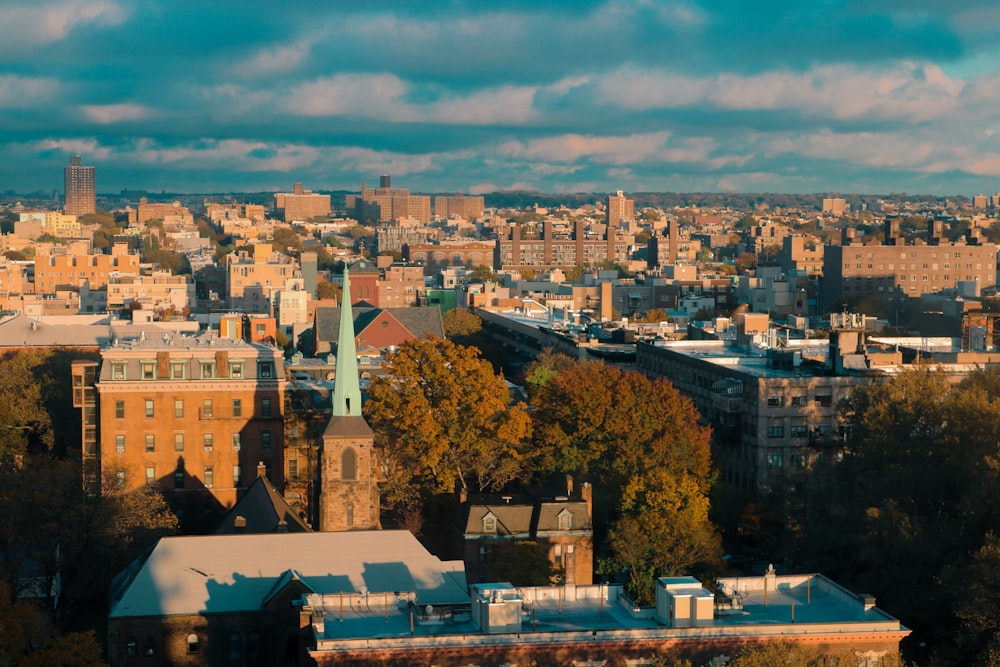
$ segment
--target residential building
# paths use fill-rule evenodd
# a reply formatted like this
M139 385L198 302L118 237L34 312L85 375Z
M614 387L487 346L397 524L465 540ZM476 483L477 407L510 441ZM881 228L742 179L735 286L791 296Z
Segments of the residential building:
M144 224L150 221L159 220L167 224L193 224L193 217L189 209L181 205L179 201L165 203L149 202L148 198L142 197L139 201L136 220L137 224Z
M360 260L349 265L354 277L353 296L355 303L362 302L366 305L381 308L401 308L418 305L423 299L426 289L423 265L393 262L390 257L380 256L375 264L369 260Z
M295 183L291 193L275 193L275 207L282 216L286 224L295 221L309 221L316 217L326 218L331 210L329 194L318 194L303 188L301 183Z
M70 158L69 164L64 167L64 192L65 200L63 209L66 214L77 216L96 213L95 167L83 165L79 155L75 155Z
M353 213L356 219L364 223L371 222L386 222L405 219L411 219L419 223L427 223L432 220L430 196L412 195L408 189L392 188L390 175L383 175L380 179L380 188L367 188L363 182L360 195L347 195L346 206L349 213Z
M386 309L363 306L353 308L352 315L354 319L353 338L357 348L371 347L381 350L387 350L409 341L431 335L443 338L444 332L441 311L437 306L420 306ZM322 356L336 350L340 340L342 309L338 307L317 307L314 318L312 356Z
M921 295L957 288L961 281L975 281L980 292L994 289L997 283L997 245L983 240L981 229L969 229L964 237L955 242L947 241L943 233L943 223L938 220L929 221L926 239L907 245L900 234L898 220L890 219L885 222L884 241L880 244L863 244L852 228L845 229L841 245L828 245L824 248L823 277L820 283L820 307L825 310L833 309L840 301L871 295L882 298L890 304L900 305Z
M91 253L88 243L75 243L68 246L49 246L39 245L35 261L35 292L39 294L53 294L62 289L78 290L85 285L91 290L104 289L114 273L119 277L124 275L139 276L140 255L129 253L127 246L123 244L114 244L110 254Z
M510 552L496 549L500 545L528 541L536 543L567 586L593 584L593 564L592 488L589 483L584 483L579 498L571 500L569 495L549 500L532 502L512 502L510 497L499 498L494 502L474 501L464 507L465 522L464 533L466 573L469 581L482 583L497 580L492 570L496 558L510 557Z
M614 194L608 196L606 202L606 224L608 229L626 227L635 220L634 200L629 199L624 196L623 191L619 190Z
M434 197L434 212L436 217L443 219L456 217L473 220L481 217L485 208L483 196L469 196L458 194L456 195L439 195Z
M191 337L165 333L161 336L115 341L102 348L94 386L96 390L95 423L88 425L96 433L93 451L84 450L84 472L87 488L94 491L103 483L116 483L132 489L146 484L162 491L188 527L214 525L224 511L233 506L254 478L253 471L262 463L270 477L280 483L283 466L283 413L286 382L281 351L271 346L218 337L210 332Z
M815 237L799 235L792 235L782 238L782 247L777 256L777 261L783 271L788 275L796 274L814 277L822 276L823 272L824 253L825 247L819 239Z
M228 297L230 308L247 313L273 314L272 306L275 294L282 290L303 290L304 284L300 269L294 258L274 251L268 242L244 247L226 256L227 282Z
M841 216L850 211L850 207L845 199L841 198L824 198L822 202L822 209L823 213L835 216Z
M405 262L422 264L432 270L436 268L447 266L493 266L496 244L492 242L470 241L443 241L435 243L411 242L405 243L402 247L402 257Z
M600 266L607 262L622 264L628 263L631 237L620 230L608 227L601 235L587 231L583 220L576 221L572 230L562 228L557 232L551 218L542 222L542 228L513 225L504 229L499 229L495 249L493 269L516 271L527 269L534 271L542 271L558 268L565 270L581 266Z
M395 223L383 223L376 226L376 253L389 253L398 252L402 254L406 245L417 246L432 245L434 241L440 241L440 230L422 226L411 227ZM489 249L486 257L490 258L492 254L492 244L489 244Z
M158 311L165 310L181 313L194 307L196 303L194 278L190 275L176 275L163 271L156 271L145 275L120 275L112 272L107 285L107 310L119 310L136 304L144 310Z

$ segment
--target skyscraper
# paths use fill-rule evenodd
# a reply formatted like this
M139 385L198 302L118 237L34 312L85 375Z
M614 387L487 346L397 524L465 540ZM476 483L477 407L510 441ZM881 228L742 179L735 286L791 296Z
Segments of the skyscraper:
M64 167L64 190L65 194L64 213L75 215L91 214L96 212L95 185L95 168L91 166L82 166L80 155L75 155L70 158L69 166Z

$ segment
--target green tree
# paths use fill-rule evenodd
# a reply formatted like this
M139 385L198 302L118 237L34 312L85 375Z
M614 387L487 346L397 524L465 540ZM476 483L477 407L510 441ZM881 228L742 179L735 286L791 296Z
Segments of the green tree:
M443 317L443 322L445 334L449 339L463 338L476 334L482 330L482 319L474 313L464 308L454 308L446 313Z
M478 490L497 489L523 474L525 444L530 433L530 422L524 405L513 405L503 377L494 373L491 365L480 358L477 350L431 336L405 344L384 363L385 376L374 379L370 388L370 398L365 405L365 414L376 435L376 445L384 462L388 487L403 485L409 487L396 496L412 494L414 481L423 480L431 491L446 492L471 485Z
M575 368L578 362L567 355L556 353L550 348L545 348L524 370L524 383L530 399L534 400L541 388L550 380L564 370Z
M492 268L485 265L477 265L471 269L468 275L469 282L496 282L496 276Z
M296 231L289 226L276 226L272 235L272 243L275 250L281 253L286 254L296 255L302 250L302 239Z
M0 360L0 461L5 461L14 456L22 456L30 452L47 452L52 449L54 442L52 419L45 406L41 384L36 380L35 371L44 353L32 351L24 353L14 353Z
M321 279L317 284L317 293L319 299L334 299L339 303L342 297L342 289L339 285Z

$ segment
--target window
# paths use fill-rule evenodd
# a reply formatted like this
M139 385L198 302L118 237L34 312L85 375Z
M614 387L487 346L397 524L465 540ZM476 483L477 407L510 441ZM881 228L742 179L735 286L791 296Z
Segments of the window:
M234 486L239 486L241 481L241 474L242 470L240 465L233 465L233 482Z
M131 636L126 639L125 648L125 653L126 657L133 657L137 656L138 652L138 648L137 647L138 643L136 637Z
M238 452L241 448L241 437L240 433L234 433L232 437L233 449Z
M493 514L488 514L482 520L484 533L497 533L497 523L496 518Z
M272 417L271 404L271 398L261 398L261 413L262 417Z
M348 502L346 509L346 527L353 527L354 521L354 506L352 502Z
M558 530L570 530L572 527L572 514L567 510L565 510L558 515Z
M141 361L142 377L143 380L151 380L155 379L155 363L151 361Z
M145 450L148 454L155 451L155 434L145 434Z
M214 472L212 466L205 466L203 473L203 483L206 488L212 488L214 483Z
M215 375L215 367L214 362L201 361L200 364L200 379L214 379Z
M175 418L184 418L184 401L181 399L175 399L174 404L174 410Z
M213 416L213 399L203 399L202 414L203 418L207 419L211 419Z
M193 633L189 633L187 637L187 654L197 654L199 651L199 642L197 634Z
M288 461L288 475L289 481L294 482L298 481L298 458L289 458Z
M829 394L817 394L815 397L815 404L820 407L832 407L832 396Z
M807 403L807 397L803 395L798 396L793 396L791 399L791 405L794 407L804 407Z
M784 400L782 395L772 395L767 397L767 405L770 407L779 407L783 406Z
M273 361L259 361L258 364L258 377L264 379L268 379L273 377L274 371Z
M175 489L184 489L184 473L183 469L179 468L174 471L174 485Z
M263 431L261 434L261 446L263 451L270 451L272 444L272 436L271 431Z
M153 399L144 399L144 407L145 415L148 419L154 417L154 403Z
M783 456L780 452L778 453L769 453L767 456L767 462L768 468L783 468Z
M792 425L790 429L790 433L792 437L801 438L808 436L808 425Z
M208 451L212 451L213 447L214 439L214 433L204 433L203 436L203 446L204 450Z
M357 469L356 454L352 448L346 448L342 454L341 461L341 478L344 480L353 480L357 478Z
M147 466L145 469L146 484L151 485L155 484L156 479L155 466Z
M241 399L232 399L232 417L242 417L242 404Z
M767 438L779 438L783 437L784 433L783 425L777 424L771 425L769 424L767 428Z
M125 434L116 434L115 439L116 453L121 454L125 452Z
M184 433L175 433L174 435L175 451L184 451Z
M488 548L485 546L479 546L479 563L483 563L487 562L488 558Z
M170 375L171 379L184 379L186 375L185 370L185 362L179 362L175 361L170 363Z
M115 400L115 417L118 419L123 419L125 416L125 402L122 400Z
M229 374L230 378L237 379L242 379L243 375L243 362L230 362L229 367Z
M123 380L127 379L126 372L126 362L113 362L112 365L112 380Z

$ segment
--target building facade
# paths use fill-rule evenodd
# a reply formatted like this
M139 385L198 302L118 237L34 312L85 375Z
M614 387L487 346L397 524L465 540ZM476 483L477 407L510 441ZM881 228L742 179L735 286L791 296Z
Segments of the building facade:
M80 155L75 155L70 158L69 164L64 167L64 192L65 200L63 209L66 214L77 216L96 213L95 167L82 165Z
M316 193L302 188L302 183L295 183L291 193L275 193L275 208L282 213L284 221L289 223L293 221L309 221L316 217L327 218L331 209L329 195Z
M630 237L620 230L608 227L601 237L587 232L583 221L577 221L571 232L556 233L552 220L544 220L541 230L514 225L504 230L498 230L498 237L495 245L494 270L524 270L543 271L557 268L566 270L581 266L600 266L607 262L625 264L629 259Z
M84 456L85 470L98 475L90 484L116 483L128 489L146 485L162 490L174 507L190 514L185 518L194 523L204 514L206 519L232 506L255 477L254 472L261 462L270 478L281 484L283 467L283 413L286 382L281 351L275 347L203 334L195 337L165 334L161 337L115 342L103 348L96 380L96 450Z

